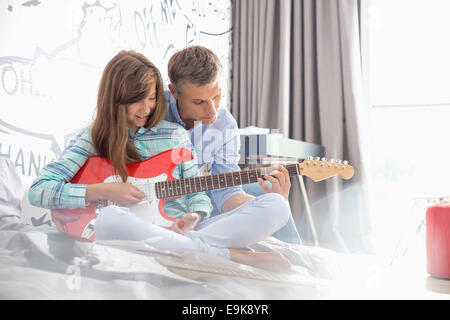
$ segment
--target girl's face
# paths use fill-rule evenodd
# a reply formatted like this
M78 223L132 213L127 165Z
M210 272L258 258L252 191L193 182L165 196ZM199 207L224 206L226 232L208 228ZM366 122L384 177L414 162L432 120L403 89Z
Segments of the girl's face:
M131 104L126 107L126 111L127 125L130 130L135 134L140 127L144 126L156 107L156 83L152 83L150 88L149 93L145 98L141 100Z

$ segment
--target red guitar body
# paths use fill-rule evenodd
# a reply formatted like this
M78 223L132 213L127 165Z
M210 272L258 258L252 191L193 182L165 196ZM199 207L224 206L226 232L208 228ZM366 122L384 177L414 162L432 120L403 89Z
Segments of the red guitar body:
M148 182L152 184L152 178L157 177L164 177L164 180L157 180L159 181L174 180L172 173L177 166L183 162L193 160L193 155L188 149L178 148L166 151L148 159L137 163L129 164L127 167L129 177L127 182L134 184L133 181ZM114 173L113 165L107 159L100 157L91 157L77 173L71 181L71 183L78 184L92 184L106 182L121 182L120 177ZM93 240L95 239L94 227L97 214L93 201L86 208L70 209L64 209L63 212L78 215L79 219L73 222L65 223L65 229L68 234ZM168 226L176 220L166 215L163 210L164 202L168 199L157 199L157 208L159 212L151 214L158 215L157 220L162 222L162 226Z

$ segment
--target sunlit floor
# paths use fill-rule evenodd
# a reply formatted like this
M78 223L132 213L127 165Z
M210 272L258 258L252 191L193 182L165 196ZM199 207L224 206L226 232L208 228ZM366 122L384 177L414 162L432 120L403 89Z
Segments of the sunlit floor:
M407 192L395 192L389 189L372 203L373 215L372 219L374 239L374 263L369 267L368 282L362 286L363 290L358 295L362 298L389 299L445 299L450 300L450 280L433 277L427 273L426 258L426 230L425 219L427 208L436 201L432 198L416 198ZM396 189L402 190L401 186Z
M423 229L422 232L417 232L407 239L394 250L394 254L389 253L385 255L379 254L374 256L372 261L365 270L360 270L365 273L363 277L358 277L365 282L358 285L349 286L347 291L342 291L337 294L337 298L362 299L416 299L425 300L430 299L443 300L450 300L450 279L444 279L431 276L427 273L425 233ZM356 273L354 278L357 282L358 276ZM350 285L353 280L349 280Z
M393 299L450 299L450 280L436 278L429 275L426 270L426 252L424 242L420 243L418 241L410 244L414 247L409 247L406 251L393 262L391 266L380 272L379 292L375 294L380 298Z

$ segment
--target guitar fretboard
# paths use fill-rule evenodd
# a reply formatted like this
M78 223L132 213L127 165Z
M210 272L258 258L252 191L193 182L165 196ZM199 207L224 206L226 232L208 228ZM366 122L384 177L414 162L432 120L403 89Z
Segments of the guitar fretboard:
M259 177L265 180L263 176L269 174L275 169L272 167L262 167L262 168L211 175L183 179L164 181L155 183L155 189L157 198L168 198L182 196L188 194L205 191L230 187L239 185L243 185L257 182ZM300 173L298 164L289 164L284 166L288 171L290 176L299 175Z

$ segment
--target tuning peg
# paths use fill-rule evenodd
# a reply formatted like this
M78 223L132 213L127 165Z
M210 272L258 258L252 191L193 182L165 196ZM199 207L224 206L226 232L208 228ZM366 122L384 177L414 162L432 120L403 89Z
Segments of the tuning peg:
M344 165L348 165L349 163L349 161L345 160L343 162Z
M320 160L320 157L315 157L314 160Z
M337 163L340 164L342 163L342 160L336 160Z
M322 157L321 160L322 161L327 161L327 158L326 157Z
M315 159L311 156L308 156L307 159L308 160L312 160Z

